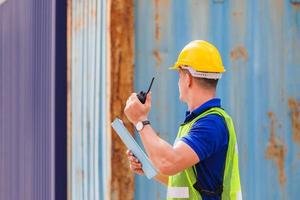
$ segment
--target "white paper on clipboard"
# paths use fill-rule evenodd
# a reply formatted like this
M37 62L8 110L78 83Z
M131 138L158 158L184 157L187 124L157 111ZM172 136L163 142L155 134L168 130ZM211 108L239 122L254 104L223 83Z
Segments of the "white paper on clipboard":
M131 150L135 157L139 158L138 159L142 164L142 168L147 178L150 179L157 175L157 171L152 164L145 153L143 151L141 148L130 134L128 130L126 128L123 123L120 119L116 118L112 123L112 126L113 128L120 137L123 142L129 150Z

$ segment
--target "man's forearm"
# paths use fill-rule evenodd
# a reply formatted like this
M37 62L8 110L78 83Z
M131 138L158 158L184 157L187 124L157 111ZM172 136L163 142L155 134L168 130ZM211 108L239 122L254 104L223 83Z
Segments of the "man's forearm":
M174 167L174 166L176 159L176 153L172 146L158 136L150 125L144 127L144 128L140 133L142 141L148 154L150 159L153 163L156 168L163 174L167 174L168 175L172 174L172 169L170 168Z

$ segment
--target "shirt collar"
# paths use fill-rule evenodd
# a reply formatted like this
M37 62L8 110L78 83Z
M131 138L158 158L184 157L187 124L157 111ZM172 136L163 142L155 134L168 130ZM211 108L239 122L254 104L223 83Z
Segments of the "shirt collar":
M186 110L186 115L184 123L186 123L192 120L196 117L200 115L202 113L213 107L221 107L221 99L217 98L212 98L214 99L211 99L201 105L197 108L192 111L193 112L187 111Z

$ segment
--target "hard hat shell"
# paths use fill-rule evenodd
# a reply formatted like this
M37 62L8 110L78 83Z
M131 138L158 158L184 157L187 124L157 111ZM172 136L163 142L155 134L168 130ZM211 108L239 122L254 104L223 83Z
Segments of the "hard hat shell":
M170 69L177 69L181 66L188 66L193 68L194 70L202 72L208 72L221 73L225 72L224 66L223 66L221 57L219 53L217 48L208 42L203 40L194 40L189 43L183 48L178 57L177 61L174 65L173 67L169 68Z

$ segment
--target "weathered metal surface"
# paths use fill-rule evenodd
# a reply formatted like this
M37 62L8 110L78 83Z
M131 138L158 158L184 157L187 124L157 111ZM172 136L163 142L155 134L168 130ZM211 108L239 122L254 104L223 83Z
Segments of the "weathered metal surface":
M55 1L10 0L0 5L0 178L0 200L15 200L19 199L26 200L51 200L55 199L54 189L55 191L54 181L55 173L54 169L55 163L54 159L55 151L54 147L55 125L55 30Z
M111 2L110 21L110 42L111 46L109 51L111 56L110 66L111 72L111 97L110 95L111 103L111 122L116 117L121 118L132 133L133 129L123 112L127 98L133 92L134 62L134 13L133 0L128 0L124 1L116 0ZM116 200L127 199L129 200L134 198L134 175L130 172L127 158L125 153L126 151L126 147L122 142L117 134L113 132L112 137L112 156L111 165L112 169L111 190L111 199Z
M218 96L222 98L223 107L232 115L236 126L237 138L239 145L240 167L243 195L244 199L297 199L297 193L300 181L299 137L300 85L300 39L300 8L297 1L267 0L260 1L256 0L208 1L200 0L182 1L156 0L151 1L141 0L135 2L135 40L136 44L135 65L135 91L146 88L151 76L157 76L152 90L153 102L150 118L154 127L163 138L172 143L176 135L178 126L183 120L186 107L178 101L177 74L166 69L176 61L177 55L185 44L194 39L202 39L210 41L218 47L222 56L226 71L218 87ZM135 199L165 199L165 187L138 175L135 180Z
M128 163L125 153L126 149L116 134L111 134L110 122L116 117L122 118L126 124L129 124L123 113L124 105L127 98L133 90L133 58L134 50L133 1L107 1L98 0L80 1L74 0L69 2L68 14L69 62L69 75L70 79L69 90L69 124L68 134L70 139L69 146L69 168L72 172L68 178L71 185L68 189L69 199L133 199L133 175L129 172Z
M134 131L132 127L125 116L123 112L126 100L133 91L133 78L134 74L133 70L134 66L134 18L133 13L134 9L133 4L133 0L127 0L125 1L117 0L111 2L110 21L110 42L111 46L110 48L111 60L110 64L111 74L111 121L116 117L121 118L130 131ZM133 199L134 194L133 183L134 175L130 172L127 158L125 153L126 151L126 147L122 142L117 134L113 133L112 136L112 157L111 164L112 168L111 191L111 199L117 200L118 199Z
M70 140L69 145L69 167L71 171L68 178L70 186L68 189L68 199L75 199L86 200L93 199L110 199L109 185L110 181L110 136L108 126L109 110L108 97L109 93L108 88L108 77L106 56L107 54L106 38L107 34L107 6L106 1L96 0L83 1L77 0L68 1L68 38L68 52L69 85L68 89L70 93L68 101L70 105L68 113L69 121L68 135Z

